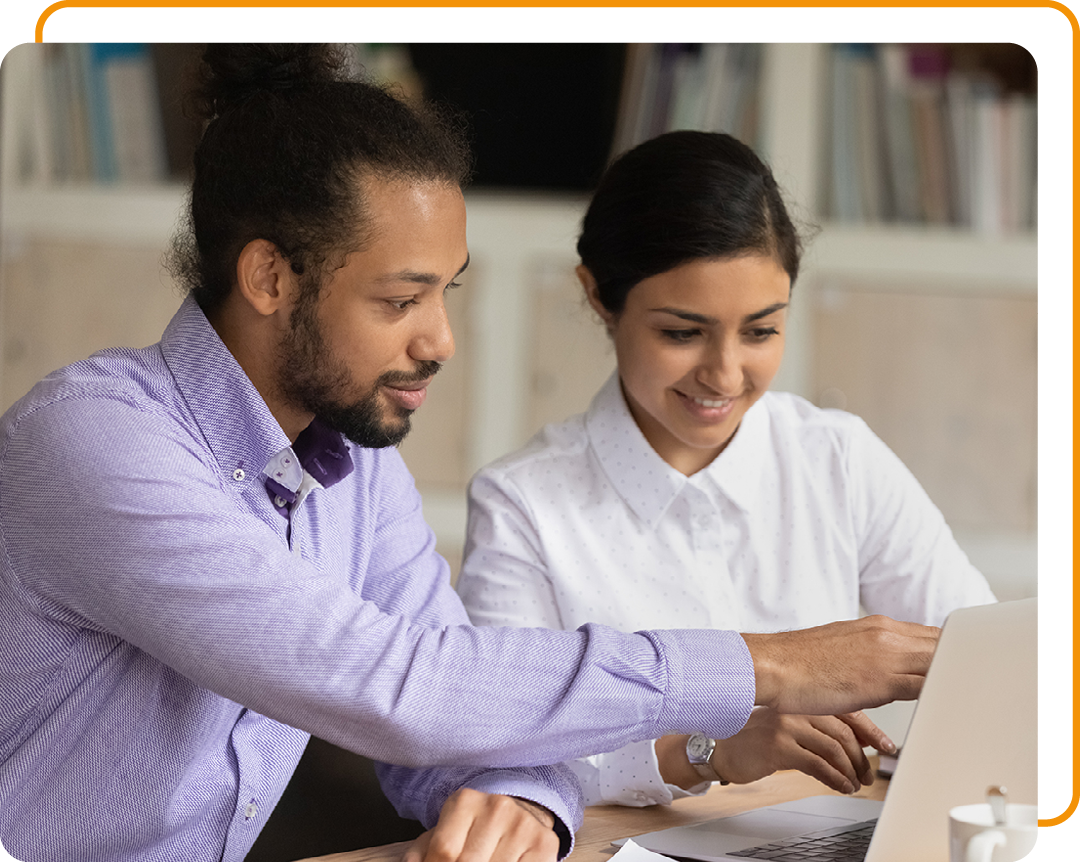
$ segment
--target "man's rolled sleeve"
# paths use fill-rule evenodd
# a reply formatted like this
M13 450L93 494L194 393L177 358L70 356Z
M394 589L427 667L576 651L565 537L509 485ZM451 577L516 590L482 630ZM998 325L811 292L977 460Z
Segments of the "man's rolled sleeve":
M739 633L728 631L672 630L641 633L653 641L668 670L668 683L658 721L657 737L670 733L700 731L716 738L726 738L735 734L744 726L754 705L756 687L753 660L745 641Z

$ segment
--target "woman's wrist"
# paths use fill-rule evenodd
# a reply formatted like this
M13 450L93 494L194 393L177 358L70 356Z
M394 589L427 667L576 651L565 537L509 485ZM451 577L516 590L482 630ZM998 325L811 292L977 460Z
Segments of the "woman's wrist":
M733 782L730 777L731 772L727 767L726 757L728 740L716 740L713 750L710 757L710 765L717 776L717 781L722 785L727 785Z
M655 740L654 745L661 777L666 784L673 785L685 790L700 785L702 781L690 764L686 754L686 745L689 735L668 735Z
M673 785L688 791L700 787L706 782L715 780L711 776L705 777L696 770L691 762L687 752L687 744L691 737L685 734L665 736L655 740L654 745L661 777L666 784ZM714 759L717 745L709 762L715 771ZM723 773L719 773L718 779L722 780Z

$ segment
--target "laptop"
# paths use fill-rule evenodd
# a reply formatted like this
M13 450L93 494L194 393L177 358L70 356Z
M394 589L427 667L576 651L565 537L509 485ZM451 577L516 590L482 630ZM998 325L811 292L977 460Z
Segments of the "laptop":
M983 802L989 785L1005 786L1010 802L1035 804L1037 796L1037 602L1035 598L956 610L946 621L884 802L834 795L813 796L691 826L678 827L633 837L637 845L667 856L713 862L755 859L829 859L828 848L842 847L847 833L862 833L850 859L860 862L949 862L948 810L957 805ZM817 841L813 852L795 849L802 839Z

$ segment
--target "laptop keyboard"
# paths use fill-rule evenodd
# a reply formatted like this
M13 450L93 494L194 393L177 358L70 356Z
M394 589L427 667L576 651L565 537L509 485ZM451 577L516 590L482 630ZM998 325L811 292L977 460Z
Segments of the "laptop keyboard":
M803 835L794 836L783 840L735 852L728 852L728 856L759 860L776 860L780 862L799 862L803 860L815 862L862 862L865 858L877 820L870 820Z

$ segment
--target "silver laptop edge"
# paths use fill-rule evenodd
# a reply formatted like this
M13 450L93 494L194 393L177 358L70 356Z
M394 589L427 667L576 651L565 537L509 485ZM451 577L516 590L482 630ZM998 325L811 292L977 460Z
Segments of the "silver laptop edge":
M988 785L1006 786L1011 802L1036 803L1037 788L1037 602L1035 598L957 610L948 618L907 734L899 763L889 785L885 803L836 795L815 796L691 826L678 827L633 837L636 844L664 855L718 862L737 859L726 854L792 834L814 831L844 822L880 818L864 862L948 862L948 810L955 806L983 801Z

